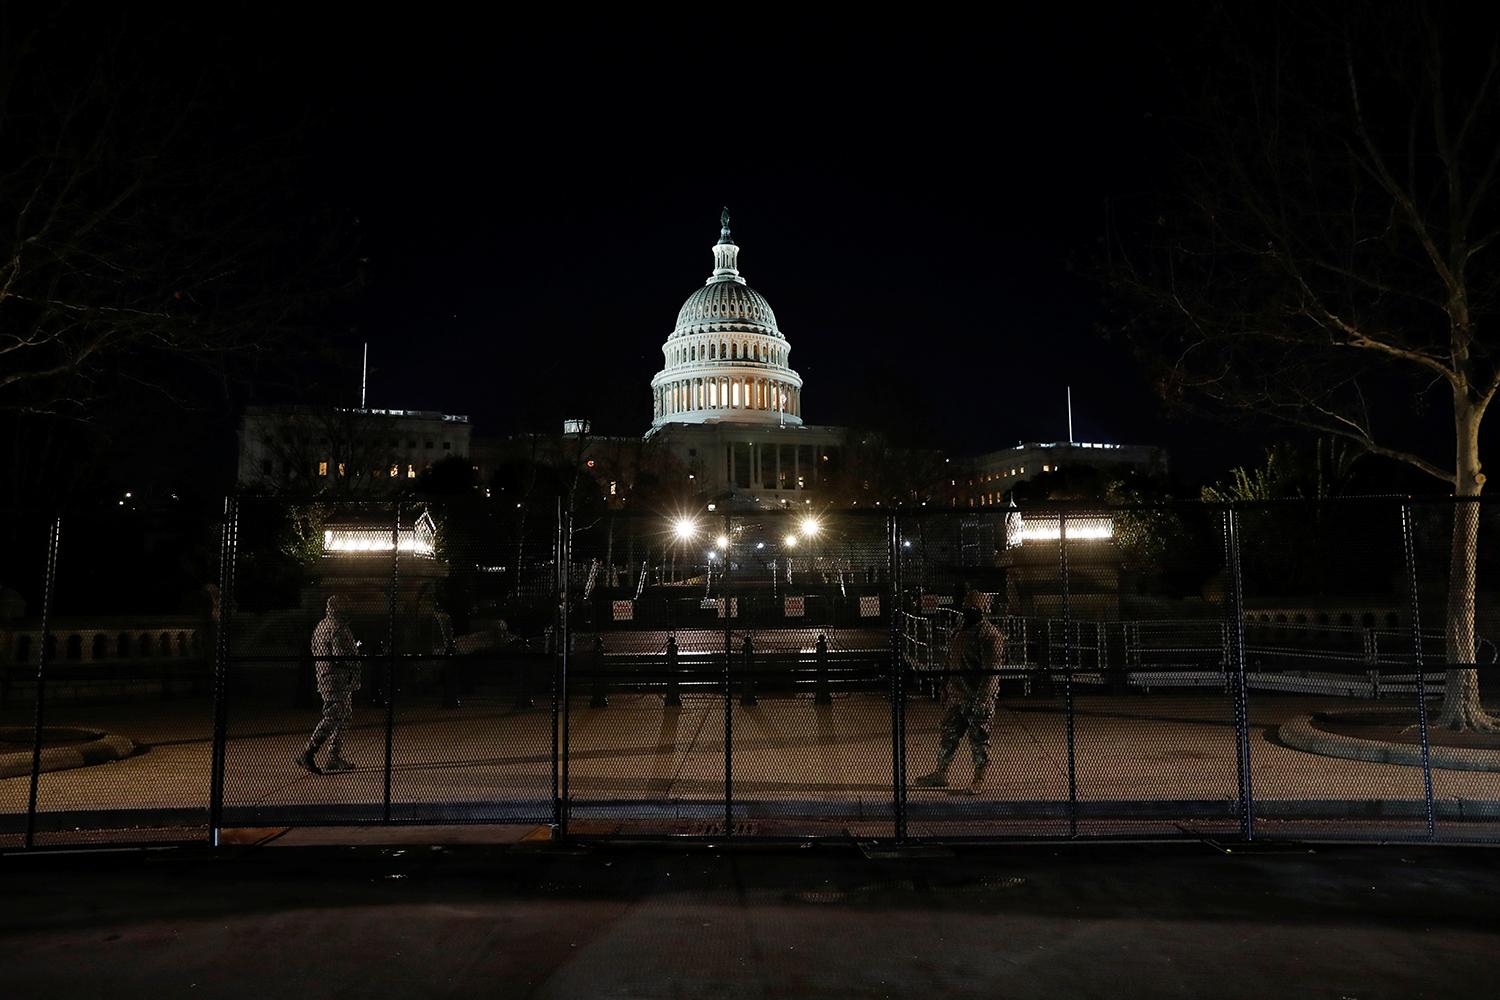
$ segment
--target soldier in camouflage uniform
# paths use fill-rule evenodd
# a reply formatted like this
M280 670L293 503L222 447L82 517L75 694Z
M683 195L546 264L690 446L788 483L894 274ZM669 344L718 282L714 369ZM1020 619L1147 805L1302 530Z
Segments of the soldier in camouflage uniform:
M341 754L342 736L351 719L353 694L360 686L359 664L356 659L360 647L350 629L343 601L337 594L328 599L325 618L315 627L311 642L318 690L323 702L322 716L303 752L297 756L296 763L311 773L349 770L352 766ZM314 757L326 742L330 752L326 764L320 768Z
M987 602L985 595L971 590L963 597L963 623L949 638L947 663L949 673L945 686L946 710L942 721L937 763L934 771L913 780L918 787L947 787L948 770L960 740L967 734L974 763L974 773L968 791L976 794L982 785L988 767L992 725L998 691L998 672L1003 654L1003 638L999 629L983 617Z

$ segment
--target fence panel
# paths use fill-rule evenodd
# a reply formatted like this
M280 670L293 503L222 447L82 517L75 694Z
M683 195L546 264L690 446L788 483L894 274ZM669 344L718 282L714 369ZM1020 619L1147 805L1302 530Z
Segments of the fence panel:
M213 594L206 586L216 572L216 539L175 504L149 504L126 494L113 510L66 517L62 522L57 553L56 581L45 641L38 632L31 641L45 643L43 769L37 784L35 846L192 840L207 837L212 737L211 667Z
M569 832L585 836L619 834L724 835L726 738L726 628L741 611L738 601L724 602L722 550L714 545L719 533L704 517L676 519L613 514L593 521L573 521L568 567L569 663L564 712L563 780Z
M397 656L391 786L391 819L398 821L544 823L551 820L553 791L552 668L553 589L537 580L553 563L557 537L555 511L532 511L524 518L513 504L465 499L403 506L404 517L415 524L428 517L433 529L433 552L404 553L398 571L394 636Z
M1480 732L1485 720L1475 718L1473 708L1493 720L1500 716L1500 672L1496 665L1496 650L1500 640L1500 505L1445 500L1414 503L1411 508L1414 558L1425 663L1430 772L1433 784L1435 837L1447 841L1500 839L1500 734ZM1402 757L1413 757L1413 735L1404 719L1401 727L1380 725L1370 734L1400 744ZM1470 709L1455 718L1460 704Z
M398 528L395 501L294 502L269 499L239 500L232 602L226 613L227 678L223 800L225 826L373 822L384 818L388 677L393 601L415 576L402 583L398 568L431 540L420 538L409 515ZM331 705L317 761L321 768L329 763L336 733L339 751L352 766L347 772L313 774L296 763L324 717L323 705ZM322 668L315 666L311 651L314 632L328 618L328 656ZM335 613L329 614L329 598L337 598ZM352 653L344 646L349 640L358 643ZM347 626L347 639L339 636L340 626Z
M44 601L48 595L50 542L56 523L38 517L30 522L12 525L8 547L8 573L4 583L14 592L0 622L0 768L0 848L22 847L25 843L30 799L37 703L36 675L42 648Z
M1060 605L1062 579L1055 541L1048 550L1019 544L1021 523L1012 511L902 514L898 527L901 574L907 697L904 702L907 833L916 838L1052 838L1069 836L1070 800L1067 691L1061 681ZM983 611L1001 633L999 661L987 667L983 655L962 676L951 661L967 592L983 594ZM963 725L989 712L987 690L1000 695L989 722L989 762L982 781L973 783L976 730Z
M887 518L862 514L774 511L729 516L720 558L729 565L723 589L738 614L729 621L731 766L733 814L744 832L757 835L893 837L894 828L890 618L885 592L890 560Z
M1052 560L1065 556L1068 587L1065 615L1072 629L1062 656L1051 663L1053 685L1066 682L1067 661L1071 659L1077 780L1076 834L1109 836L1234 835L1240 831L1238 737L1227 628L1230 619L1222 510L1209 505L1191 504L1073 512L1028 519L1028 545L1041 545ZM1061 535L1066 528L1066 553L1057 540L1030 541L1031 534Z
M1410 626L1400 502L1390 498L1250 506L1238 511L1240 534L1255 834L1261 837L1364 839L1425 838L1426 796L1422 768L1384 761L1378 749L1347 740L1349 727L1394 713L1415 722L1416 701L1410 658Z

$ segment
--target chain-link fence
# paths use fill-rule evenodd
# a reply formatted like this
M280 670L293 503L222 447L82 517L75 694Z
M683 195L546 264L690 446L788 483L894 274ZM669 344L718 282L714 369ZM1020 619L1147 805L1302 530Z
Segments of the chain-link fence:
M141 514L123 500L118 511L39 524L16 548L30 574L17 578L0 630L0 820L4 842L35 847L192 840L204 838L209 826L210 766L213 744L213 590L209 586L217 561L215 537L175 510Z
M683 515L589 514L471 498L294 501L232 498L212 528L183 528L206 520L121 514L41 523L12 548L23 571L0 619L0 847L217 839L224 829L391 823L522 823L577 837L842 838L908 841L1166 837L1492 841L1500 839L1500 762L1495 645L1500 628L1500 506L1471 501L1370 498L1313 502L910 511L705 510Z

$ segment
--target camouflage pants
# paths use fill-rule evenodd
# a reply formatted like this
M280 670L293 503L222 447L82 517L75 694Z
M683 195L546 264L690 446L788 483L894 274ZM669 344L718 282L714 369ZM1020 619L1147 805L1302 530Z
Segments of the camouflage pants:
M352 688L323 688L320 684L320 693L323 699L322 716L309 741L309 747L315 754L326 742L333 757L339 757L343 733L352 715Z
M946 768L954 757L960 741L967 732L975 767L988 764L995 704L987 699L967 700L953 701L947 708L941 723L938 762L939 768Z

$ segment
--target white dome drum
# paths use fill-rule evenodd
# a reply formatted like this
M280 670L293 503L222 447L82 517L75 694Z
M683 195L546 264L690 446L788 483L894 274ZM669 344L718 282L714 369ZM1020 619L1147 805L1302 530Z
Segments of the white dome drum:
M721 237L713 249L716 267L704 286L690 296L679 311L676 326L663 347L664 366L653 379L654 428L671 423L706 423L722 421L800 426L802 378L789 367L789 346L766 299L747 285L737 269L738 246L732 241L727 208L721 216Z

